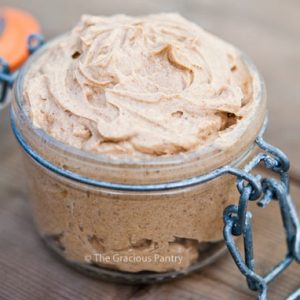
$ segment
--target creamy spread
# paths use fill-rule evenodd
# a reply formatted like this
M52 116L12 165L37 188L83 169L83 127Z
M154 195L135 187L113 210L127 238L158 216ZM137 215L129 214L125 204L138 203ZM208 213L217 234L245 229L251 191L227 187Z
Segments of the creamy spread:
M261 126L265 110L260 81L256 72L246 66L239 50L176 14L159 14L140 17L120 15L109 17L84 16L72 32L50 43L33 61L26 74L23 87L25 106L34 125L48 133L43 141L35 138L35 130L27 141L41 156L55 165L90 178L121 183L159 183L187 178L208 172L222 165L218 154L222 155L222 160L240 168L246 164L252 154L241 156L249 147ZM205 256L206 248L216 249L216 242L222 240L223 216L224 208L238 200L234 176L225 175L203 184L169 191L149 192L128 192L97 188L67 180L45 169L26 157L32 205L41 235L51 244L62 252L64 257L72 262L87 263L130 272L184 270ZM110 164L112 160L91 160L75 154L63 145L59 148L49 142L49 135L64 143L89 152L105 154L109 157L137 158L137 167L127 164ZM166 156L180 162L173 165L160 164L158 156ZM185 155L175 155L194 151L195 160L185 161ZM150 157L153 167L144 164L144 157ZM154 259L180 257L180 261ZM127 258L132 257L141 259L128 262L120 257ZM207 149L211 151L207 156L199 155ZM237 138L241 132L246 132L243 139Z
M123 15L108 17L99 17L84 15L78 25L60 41L54 44L36 61L25 80L24 93L34 125L44 130L50 135L63 142L83 150L110 155L129 155L133 156L148 155L152 156L169 155L196 150L213 140L238 122L247 112L248 105L251 101L251 76L242 61L239 52L232 46L176 14L159 14L140 17L131 17Z

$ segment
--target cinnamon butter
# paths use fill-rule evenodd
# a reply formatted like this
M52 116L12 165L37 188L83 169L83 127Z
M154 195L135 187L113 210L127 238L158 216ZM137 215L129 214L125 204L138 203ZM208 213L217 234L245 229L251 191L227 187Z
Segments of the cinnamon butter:
M24 88L24 93L34 125L41 128L54 138L77 148L111 156L120 155L133 156L152 155L150 156L173 155L181 152L194 151L216 139L227 129L243 118L251 104L252 80L236 49L232 46L176 14L160 14L141 17L132 17L121 15L106 17L83 16L77 26L61 41L55 44L37 61L27 77Z
M253 64L233 46L176 14L158 14L139 17L120 15L105 17L84 15L72 31L50 42L27 63L16 83L13 110L16 125L26 142L41 158L58 167L91 179L124 184L155 184L184 179L205 174L227 164L242 168L254 152L254 140L262 126L265 114L265 98L263 82ZM88 265L131 272L148 271L163 272L176 270L183 271L203 259L203 251L222 239L223 211L225 207L238 201L234 176L225 175L205 183L179 189L150 192L126 191L100 188L68 179L41 165L26 155L24 159L27 171L34 217L41 235L63 254L66 260Z

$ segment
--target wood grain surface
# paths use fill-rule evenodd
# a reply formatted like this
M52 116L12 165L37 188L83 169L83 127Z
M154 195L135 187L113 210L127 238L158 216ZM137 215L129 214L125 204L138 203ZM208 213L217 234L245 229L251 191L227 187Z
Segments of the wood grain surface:
M188 18L236 45L252 57L266 80L268 93L270 124L267 134L267 139L287 152L292 161L292 194L300 212L300 139L299 134L300 124L299 115L300 111L299 90L300 68L300 2L296 0L263 0L242 1L234 0L130 0L124 1L74 0L70 1L54 0L49 1L31 0L0 0L0 5L12 5L28 9L41 20L46 38L51 38L70 29L76 22L82 13L105 14L121 13L140 14L164 11L178 11ZM17 146L9 130L3 128L8 122L8 114L1 112L0 118L0 300L63 299L78 300L85 299L121 299L158 300L173 299L255 299L255 294L248 290L245 282L228 254L212 265L202 271L183 279L168 283L148 286L129 286L109 283L89 278L64 265L49 252L39 238L35 230L27 198L25 179ZM262 274L283 257L285 250L283 231L276 202L264 209L258 208L253 203L254 223L255 255L258 269ZM279 278L270 287L269 299L283 299L290 292L300 285L300 266L294 264Z

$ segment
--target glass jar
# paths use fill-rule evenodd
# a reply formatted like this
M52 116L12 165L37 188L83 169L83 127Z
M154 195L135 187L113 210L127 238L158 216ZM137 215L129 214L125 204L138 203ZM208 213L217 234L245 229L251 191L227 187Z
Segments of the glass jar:
M33 213L39 232L44 241L69 264L91 274L115 281L136 283L161 281L178 277L199 269L211 262L222 254L225 248L222 235L224 208L238 201L235 177L228 174L212 179L209 174L215 170L227 165L242 168L255 154L255 138L262 129L266 113L266 100L264 83L252 62L242 54L241 55L253 78L253 99L251 109L244 119L222 134L223 143L217 137L214 142L194 152L139 161L131 159L112 159L108 156L90 153L77 149L56 140L40 129L33 126L22 95L24 78L30 68L43 52L47 50L47 45L34 54L22 69L15 84L12 105L12 128L24 151L24 159L30 191L30 196ZM198 182L198 177L211 178ZM50 44L58 42L54 40Z

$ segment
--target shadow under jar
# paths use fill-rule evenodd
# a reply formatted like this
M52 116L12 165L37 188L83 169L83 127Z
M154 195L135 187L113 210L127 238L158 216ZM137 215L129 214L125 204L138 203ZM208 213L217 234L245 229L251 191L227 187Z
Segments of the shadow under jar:
M45 46L34 54L22 69L14 87L12 107L12 126L24 152L24 159L30 191L30 197L33 213L40 235L52 249L68 263L90 274L115 281L135 283L163 281L178 277L199 269L216 259L225 249L222 234L224 208L238 201L235 176L224 175L204 183L183 187L169 188L164 184L175 181L183 183L188 179L209 173L218 168L227 165L242 168L255 154L255 138L262 129L266 113L266 101L264 83L252 62L241 53L242 60L251 74L253 95L251 107L249 114L222 135L228 142L220 147L217 140L197 151L166 157L157 157L143 161L135 161L131 159L111 159L107 156L90 153L74 148L56 140L33 125L22 95L24 78L31 67L49 46Z

